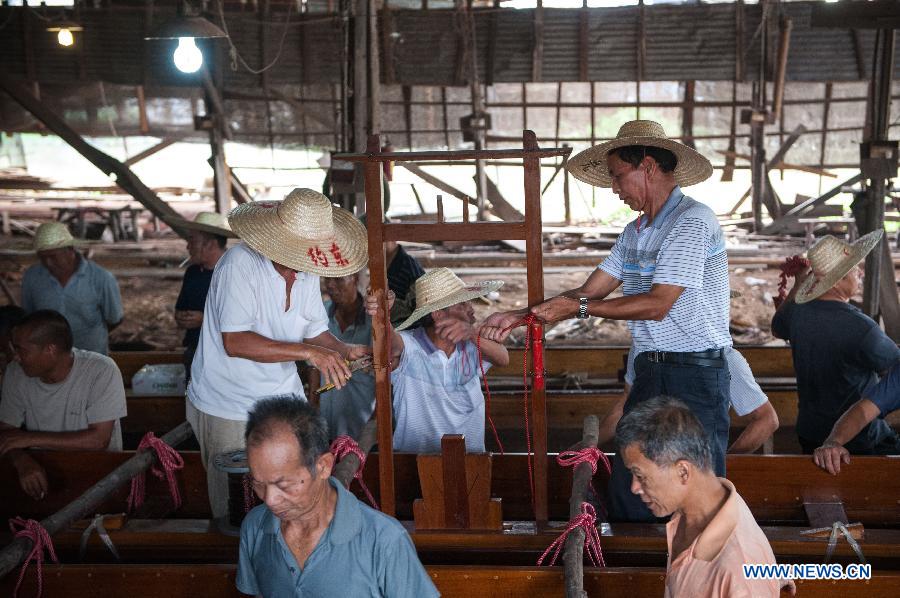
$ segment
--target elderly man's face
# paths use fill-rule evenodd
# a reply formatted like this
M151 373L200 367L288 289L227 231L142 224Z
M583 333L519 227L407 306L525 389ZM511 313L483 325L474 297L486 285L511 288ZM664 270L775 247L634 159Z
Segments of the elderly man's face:
M78 260L77 254L72 247L62 247L64 248L40 251L37 254L40 261L45 268L56 278L66 278L77 270Z
M315 513L326 499L329 486L328 480L333 464L333 456L327 452L317 460L314 476L303 463L300 447L296 437L288 426L281 424L271 436L258 443L249 443L247 447L247 455L253 489L274 515L282 521L301 520Z
M190 231L186 242L189 255L192 263L197 264L201 264L205 260L211 245L215 245L216 241L211 236L207 235L200 231L194 231Z
M849 298L859 294L864 272L864 263L861 263L852 269L841 279L835 285L841 294Z
M645 457L636 445L630 444L622 452L622 457L625 465L632 475L631 491L639 496L653 514L657 517L665 517L680 509L686 494L686 485L677 472L677 464L669 466L660 466Z
M357 294L358 275L353 275L338 277L324 277L321 279L323 289L329 296L334 303L339 306L352 304L356 300Z
M648 199L648 188L645 168L641 165L636 167L624 161L615 154L607 156L607 164L612 183L612 191L633 210L642 211L646 210Z

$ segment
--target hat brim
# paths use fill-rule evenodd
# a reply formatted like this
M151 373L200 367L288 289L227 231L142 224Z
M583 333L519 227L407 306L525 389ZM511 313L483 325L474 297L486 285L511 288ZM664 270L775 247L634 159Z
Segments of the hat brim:
M703 182L712 176L714 170L709 160L700 153L686 145L666 138L637 136L617 138L584 150L567 161L566 169L577 179L594 186L608 188L612 186L612 181L608 171L607 158L609 151L623 147L636 145L662 148L672 152L676 156L677 164L673 174L678 186L685 187Z
M451 306L485 296L497 290L503 286L504 282L497 280L480 282L444 297L439 300L428 303L418 307L406 320L396 327L397 331L405 330L411 326L426 315Z
M182 228L190 230L194 230L217 236L222 236L228 238L237 238L237 235L232 231L228 229L188 220L183 218L172 218L170 225L173 228Z
M39 248L34 246L31 250L35 253L43 251L49 251L69 247L77 248L75 247L80 247L90 244L86 241L75 239L69 239L45 245Z
M368 258L366 228L349 212L333 205L332 212L334 236L327 239L310 240L301 238L281 220L277 213L277 207L281 202L247 202L232 210L229 215L229 223L234 233L251 247L272 261L295 270L326 277L340 277L356 273L366 265Z
M850 254L840 261L829 271L823 276L818 276L813 273L805 279L796 293L794 301L798 304L806 303L816 299L830 289L868 255L879 242L883 235L883 230L878 230L867 234L860 238L850 246Z

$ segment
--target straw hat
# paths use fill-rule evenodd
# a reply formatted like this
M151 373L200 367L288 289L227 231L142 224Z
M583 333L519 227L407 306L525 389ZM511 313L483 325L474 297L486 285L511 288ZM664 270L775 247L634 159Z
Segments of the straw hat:
M668 139L662 126L654 121L644 120L633 120L622 125L615 139L586 149L567 161L566 169L576 178L591 185L602 187L612 187L612 182L608 171L607 158L610 151L627 146L650 146L669 150L676 156L677 165L674 171L675 180L680 186L685 187L699 183L709 178L713 172L711 162L695 150L681 143Z
M33 242L33 248L36 252L52 250L67 247L71 247L75 245L75 240L66 225L60 222L42 223L36 230Z
M238 236L231 230L226 216L215 212L200 212L195 217L193 221L178 217L172 219L171 225L175 228L181 228L189 230L194 230L214 235L234 238Z
M367 236L365 228L347 211L332 205L327 197L311 189L299 188L289 193L283 201L248 202L233 209L228 218L232 230L252 248L275 262L296 270L327 277L341 277L358 272L367 262Z
M803 281L795 296L795 303L800 304L814 300L829 290L865 257L876 246L883 236L883 230L877 230L865 235L852 244L847 243L830 235L823 237L808 250L807 254L813 273Z
M415 281L415 291L417 308L396 330L403 330L409 327L427 314L461 303L484 296L500 288L504 283L498 280L480 282L472 286L468 286L448 268L437 268L428 272Z

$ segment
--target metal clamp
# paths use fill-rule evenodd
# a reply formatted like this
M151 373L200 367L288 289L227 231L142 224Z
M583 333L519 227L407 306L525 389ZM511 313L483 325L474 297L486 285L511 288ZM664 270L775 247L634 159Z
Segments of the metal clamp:
M84 531L81 537L79 553L79 560L83 561L87 550L87 546L92 532L96 530L97 534L103 543L116 559L117 562L122 560L106 529L103 524L106 515L98 514L93 519L88 527Z

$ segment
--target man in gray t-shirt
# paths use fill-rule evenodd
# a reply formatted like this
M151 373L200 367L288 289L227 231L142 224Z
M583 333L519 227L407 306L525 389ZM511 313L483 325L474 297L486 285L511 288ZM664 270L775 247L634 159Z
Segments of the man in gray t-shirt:
M0 404L0 457L8 455L17 470L23 490L36 499L43 498L47 488L46 475L42 467L23 450L28 448L122 451L122 443L119 419L126 416L126 405L123 381L116 364L106 356L72 347L72 332L66 319L57 312L42 309L29 315L12 329L12 345L15 352L15 362L9 365L3 380Z

